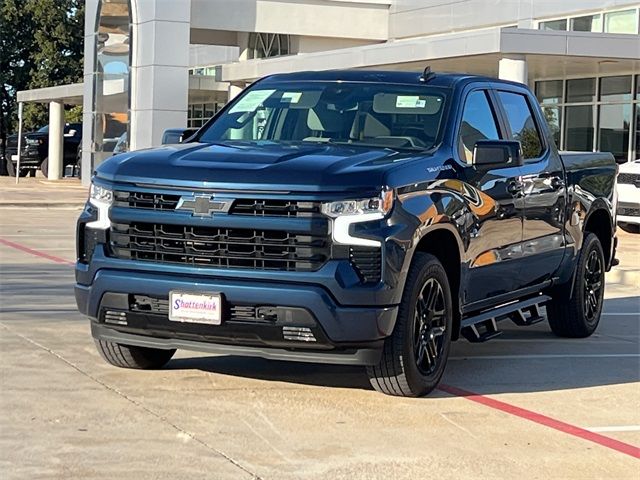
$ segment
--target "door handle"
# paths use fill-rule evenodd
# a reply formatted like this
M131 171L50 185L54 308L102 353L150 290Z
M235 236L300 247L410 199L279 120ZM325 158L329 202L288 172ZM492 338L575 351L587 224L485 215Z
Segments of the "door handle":
M510 181L507 186L507 190L510 194L515 195L520 194L523 190L523 185L521 182L517 181Z
M552 177L551 180L550 184L551 188L555 190L559 190L565 187L565 184L564 180L560 177Z

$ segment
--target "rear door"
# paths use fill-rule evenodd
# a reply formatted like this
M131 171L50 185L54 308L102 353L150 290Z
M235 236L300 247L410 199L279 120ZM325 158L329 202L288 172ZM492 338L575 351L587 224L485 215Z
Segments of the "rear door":
M506 138L505 127L496 108L493 92L488 88L475 88L466 93L457 132L457 154L459 162L464 165L464 175L461 179L460 192L466 201L471 221L467 251L467 278L463 292L465 305L508 293L521 287L518 276L522 237L522 211L517 202L520 195L519 188L520 166L498 165L490 169L477 167L472 164L474 144L480 140L494 140Z
M524 161L521 180L524 198L522 259L522 266L518 274L524 287L535 285L549 279L558 268L564 254L565 242L563 232L566 198L564 170L552 138L543 119L539 117L539 110L535 106L535 100L527 90L516 87L505 87L499 86L496 92L505 121L509 137L521 142Z

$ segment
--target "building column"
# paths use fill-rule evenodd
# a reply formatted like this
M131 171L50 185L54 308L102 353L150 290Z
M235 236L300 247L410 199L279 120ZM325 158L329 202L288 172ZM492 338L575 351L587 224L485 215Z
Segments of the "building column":
M59 180L62 176L64 145L64 130L65 120L64 107L63 103L54 101L50 103L49 110L48 154L48 180Z
M233 100L236 96L240 94L246 86L247 85L243 82L234 82L229 84L228 91L228 101L229 101Z
M523 55L516 55L512 56L506 56L499 60L499 78L502 79L521 83L528 84L528 69L526 57Z
M187 124L189 77L190 14L191 8L191 0L172 0L170 8L158 8L155 2L137 1L137 14L134 18L133 39L134 44L131 73L132 80L130 130L129 142L131 150L160 146L164 130L171 128L186 128Z

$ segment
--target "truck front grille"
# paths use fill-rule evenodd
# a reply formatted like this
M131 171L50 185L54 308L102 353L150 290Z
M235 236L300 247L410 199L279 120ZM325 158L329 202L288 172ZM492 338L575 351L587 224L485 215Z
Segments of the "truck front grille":
M631 184L640 187L640 174L625 173L621 173L618 175L617 182L619 184Z
M326 236L315 236L307 234L297 234L279 231L177 225L136 222L128 224L113 224L110 231L110 254L116 258L209 267L293 271L312 271L320 269L330 257L330 245Z
M133 208L157 210L175 210L176 207L180 199L180 195L179 195L140 192L116 191L114 195L114 206Z
M320 204L317 202L305 201L273 200L237 199L232 206L230 213L240 215L267 216L274 216L297 217L312 216L320 213Z

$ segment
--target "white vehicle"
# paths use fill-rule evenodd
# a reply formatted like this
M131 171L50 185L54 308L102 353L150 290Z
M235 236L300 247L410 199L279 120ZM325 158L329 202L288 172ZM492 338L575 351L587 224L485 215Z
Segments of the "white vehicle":
M623 230L634 233L640 233L640 158L635 161L620 165L618 179L617 178L618 190L617 223Z

